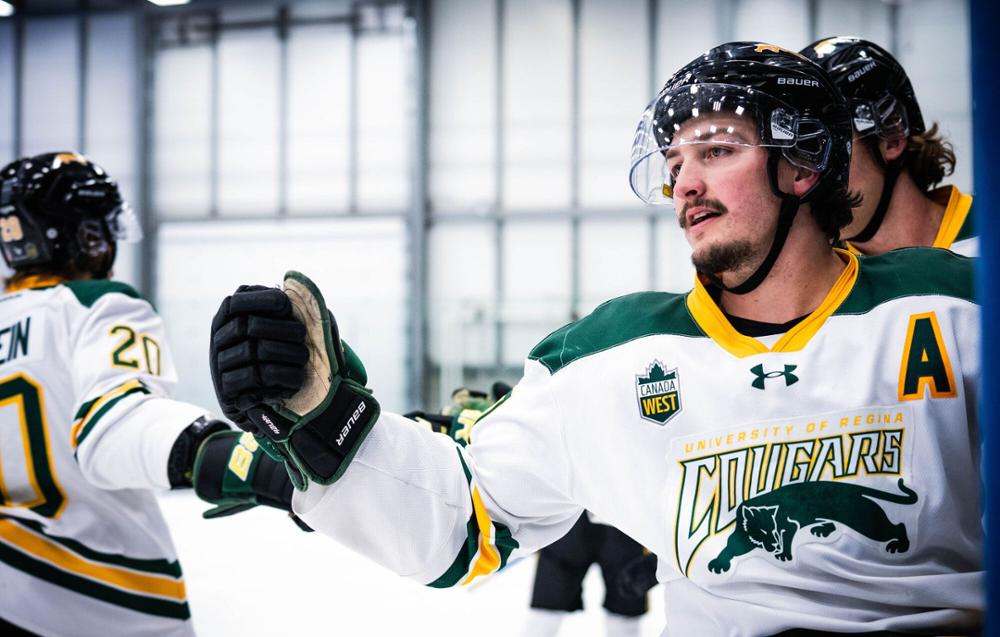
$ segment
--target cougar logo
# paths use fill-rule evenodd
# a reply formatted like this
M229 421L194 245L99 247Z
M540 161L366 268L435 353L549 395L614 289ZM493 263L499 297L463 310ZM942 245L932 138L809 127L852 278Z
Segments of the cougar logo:
M915 503L919 496L899 479L898 486L905 496L847 483L824 481L799 483L786 486L743 502L737 510L735 528L721 553L708 564L709 571L721 573L729 570L733 558L761 548L781 561L792 560L792 543L796 533L803 527L811 526L810 532L817 537L826 537L835 531L838 522L873 540L886 543L885 550L890 553L902 553L908 550L909 542L904 524L893 524L876 500L908 505Z

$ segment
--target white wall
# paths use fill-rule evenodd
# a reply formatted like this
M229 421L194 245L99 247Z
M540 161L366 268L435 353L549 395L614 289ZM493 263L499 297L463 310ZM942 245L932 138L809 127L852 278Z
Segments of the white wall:
M299 270L315 280L338 321L342 337L353 347L367 368L375 394L386 411L405 411L404 332L407 299L404 285L404 236L401 222L393 220L368 220L352 224L304 220L293 223L274 222L172 223L162 227L157 256L159 310L164 319L181 380L178 397L218 411L208 369L209 326L221 300L242 284L280 285L286 270Z

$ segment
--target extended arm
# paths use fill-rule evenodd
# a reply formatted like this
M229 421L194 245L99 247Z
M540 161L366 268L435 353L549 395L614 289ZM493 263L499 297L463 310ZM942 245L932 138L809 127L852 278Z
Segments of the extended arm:
M170 398L176 378L162 322L147 302L129 294L115 292L101 297L90 307L83 324L76 328L72 370L78 398L77 419L69 434L83 473L93 485L106 489L143 488L193 488L200 497L216 505L205 517L230 514L263 504L290 511L292 487L282 464L239 442L240 434L224 422L211 419L203 408Z
M215 378L250 378L258 380L240 390L217 381L216 388L221 400L242 426L251 426L258 438L276 445L294 469L307 475L310 466L332 460L337 466L337 478L326 485L312 479L292 497L294 510L312 527L400 574L433 586L451 586L497 570L520 552L532 551L562 536L571 526L582 510L570 500L570 473L563 446L558 410L549 394L549 375L541 365L529 364L526 377L507 400L477 425L475 444L465 448L396 414L382 413L353 448L339 452L330 448L294 449L296 431L314 429L312 435L329 440L323 424L350 412L332 389L319 403L332 412L304 420L292 416L278 426L283 436L270 435L258 414L270 415L294 398L281 383L290 373L257 369L246 371L228 363L226 370L214 369ZM252 351L267 349L266 338L248 337L246 346L229 341L226 345ZM245 324L262 317L256 310L238 315ZM217 346L213 352L213 366L226 357ZM328 454L328 458L305 458L305 452ZM314 368L315 349L308 347L311 359L306 368ZM231 310L240 292L223 303ZM216 320L216 335L225 327ZM336 371L329 386L337 386Z

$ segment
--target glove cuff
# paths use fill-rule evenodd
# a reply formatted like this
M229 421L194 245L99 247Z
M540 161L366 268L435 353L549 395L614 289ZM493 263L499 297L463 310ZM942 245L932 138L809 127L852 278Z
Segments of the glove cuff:
M341 477L380 414L380 406L367 389L351 380L344 379L340 382L328 407L292 433L288 447L294 463L311 481L326 485L331 484Z
M231 498L233 490L229 483L235 481L237 485L242 486L239 490L247 494L251 492L250 484L247 480L252 464L252 449L248 449L241 444L244 436L253 437L248 434L241 434L237 432L218 432L208 437L201 445L194 466L194 489L198 497L211 503L220 503Z
M197 453L201 444L212 435L218 432L231 431L230 427L220 420L210 420L202 415L182 431L172 446L167 463L167 472L169 483L172 489L191 488L193 484L194 466L197 460Z
M284 464L272 459L260 450L258 443L251 434L228 431L213 434L201 445L195 465L194 489L197 495L202 499L219 506L220 510L213 515L227 515L260 504L291 512L292 484L285 472Z

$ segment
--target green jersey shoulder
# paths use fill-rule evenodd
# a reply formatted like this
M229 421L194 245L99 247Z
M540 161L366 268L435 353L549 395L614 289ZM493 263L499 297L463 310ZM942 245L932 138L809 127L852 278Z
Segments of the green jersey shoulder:
M671 334L684 336L705 337L704 333L695 322L687 308L684 294L660 292L638 292L610 300L597 307L590 315L556 330L540 342L531 352L528 358L540 362L553 374L578 359L607 350L635 339L658 334Z
M974 302L973 268L974 260L948 251L933 248L913 247L895 250L878 256L862 257L859 275L853 289L834 314L864 314L884 303L900 298L916 296L944 296Z
M68 281L63 284L71 291L79 302L86 307L91 307L101 298L109 294L122 294L129 297L141 300L145 300L136 290L126 283L102 279L95 280L80 280Z

